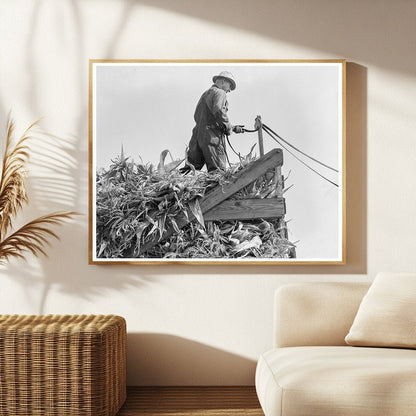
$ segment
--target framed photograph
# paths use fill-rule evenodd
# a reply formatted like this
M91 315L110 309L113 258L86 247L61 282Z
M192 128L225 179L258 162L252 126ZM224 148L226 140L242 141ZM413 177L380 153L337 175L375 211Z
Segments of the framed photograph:
M89 260L91 264L317 264L345 264L345 60L169 60L91 60L89 98Z

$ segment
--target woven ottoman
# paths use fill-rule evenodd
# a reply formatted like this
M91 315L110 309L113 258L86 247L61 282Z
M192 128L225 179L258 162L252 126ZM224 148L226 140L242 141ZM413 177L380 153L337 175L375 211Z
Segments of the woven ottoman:
M126 323L122 317L111 315L46 315L40 316L0 315L0 415L49 416L61 415L74 416L112 416L116 414L126 399Z

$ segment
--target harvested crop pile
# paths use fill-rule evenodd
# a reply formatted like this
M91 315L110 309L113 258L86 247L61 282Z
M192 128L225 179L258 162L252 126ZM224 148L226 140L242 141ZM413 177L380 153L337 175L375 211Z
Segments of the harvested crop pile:
M285 258L289 257L294 245L279 235L279 220L221 221L212 221L205 225L199 207L198 200L214 187L225 183L239 170L251 160L251 156L244 159L224 172L209 173L201 171L195 171L185 175L181 174L177 168L178 163L163 164L165 153L158 167L131 162L122 155L113 161L110 169L97 171L96 181L96 204L97 258L244 258ZM258 198L266 197L274 192L275 186L273 175L264 175L245 188L233 195L233 198L251 197ZM140 250L148 241L160 238L167 229L173 229L172 234L144 252ZM191 222L182 228L178 227L178 218L193 213L197 220Z

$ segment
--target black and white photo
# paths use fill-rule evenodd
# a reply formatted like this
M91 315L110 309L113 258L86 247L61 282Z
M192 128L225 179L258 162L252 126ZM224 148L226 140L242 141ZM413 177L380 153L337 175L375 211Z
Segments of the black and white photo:
M176 263L189 264L252 264L342 264L345 259L345 60L247 61L226 60L216 61L118 61L90 60L90 262L98 264L121 263L150 264Z

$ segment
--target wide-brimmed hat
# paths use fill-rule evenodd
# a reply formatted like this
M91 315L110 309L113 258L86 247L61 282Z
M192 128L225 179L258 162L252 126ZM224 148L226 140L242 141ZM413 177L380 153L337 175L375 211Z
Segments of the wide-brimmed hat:
M223 71L219 74L214 76L213 79L214 84L218 78L222 78L225 79L230 82L231 91L232 89L233 91L236 87L236 83L233 76L231 72L225 71Z

